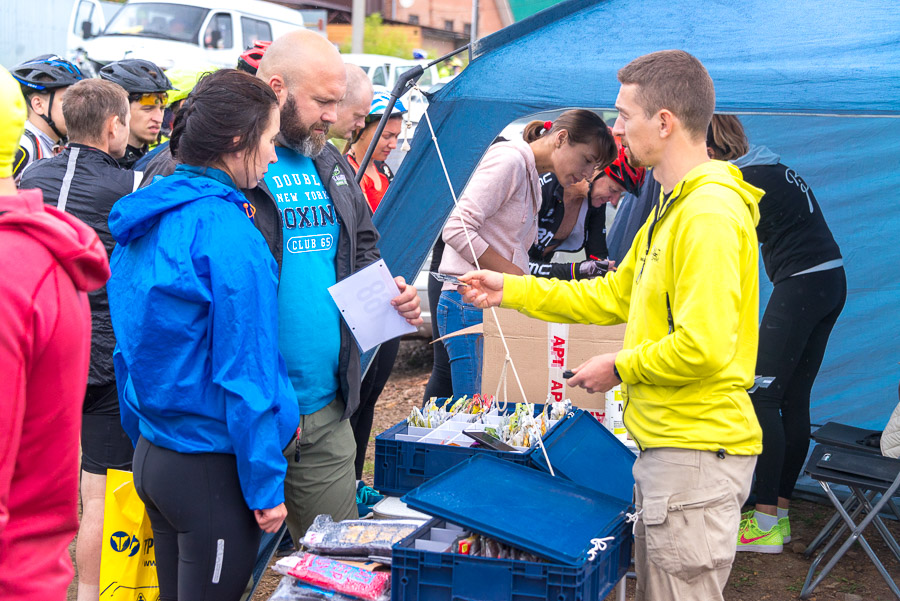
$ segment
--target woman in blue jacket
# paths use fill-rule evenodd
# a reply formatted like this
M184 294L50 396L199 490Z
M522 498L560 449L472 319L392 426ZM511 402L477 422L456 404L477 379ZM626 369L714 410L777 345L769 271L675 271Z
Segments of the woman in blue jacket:
M148 511L154 533L160 600L239 600L253 569L261 531L277 532L285 517L283 486L287 463L282 451L290 444L299 422L298 405L277 345L277 265L262 235L253 225L254 208L240 190L255 187L276 157L273 143L281 125L276 96L267 85L246 73L228 69L209 74L200 81L176 119L170 146L180 163L174 174L121 199L110 212L110 230L117 242L108 289L113 326L118 342L115 361L123 425L135 444L134 484Z

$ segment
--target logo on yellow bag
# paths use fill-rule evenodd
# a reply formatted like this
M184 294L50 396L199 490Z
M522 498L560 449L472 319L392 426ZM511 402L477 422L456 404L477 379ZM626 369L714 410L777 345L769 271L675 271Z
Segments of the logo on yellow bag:
M141 545L140 541L137 537L122 531L117 531L110 536L110 545L115 552L122 552L130 550L128 557L134 556L140 549Z
M107 475L103 537L109 544L103 546L100 570L100 600L105 601L158 601L159 595L156 572L154 541L151 525L143 504L138 496L133 484L131 473L114 470L108 470Z

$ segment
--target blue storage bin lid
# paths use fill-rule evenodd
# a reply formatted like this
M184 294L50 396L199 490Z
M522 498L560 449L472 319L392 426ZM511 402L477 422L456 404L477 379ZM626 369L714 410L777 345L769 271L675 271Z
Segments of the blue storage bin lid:
M489 456L476 455L406 494L402 500L413 508L555 562L576 565L584 562L592 538L608 536L620 524L629 505L623 501L529 467L518 465Z
M573 415L555 425L543 439L554 473L590 489L618 498L627 503L632 501L634 482L632 468L636 457L631 451L599 422L587 412L579 409ZM529 460L542 470L549 473L546 460L539 446L529 449Z

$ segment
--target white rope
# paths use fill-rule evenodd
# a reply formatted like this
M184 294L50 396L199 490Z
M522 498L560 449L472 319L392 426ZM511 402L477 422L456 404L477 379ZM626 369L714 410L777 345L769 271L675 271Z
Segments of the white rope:
M608 544L615 540L614 535L602 538L596 538L589 540L592 546L587 555L589 560L592 561L596 558L598 552L604 551L608 548Z
M625 522L628 523L632 523L632 532L634 536L636 528L637 523L640 518L640 515L643 511L643 507L641 510L634 513L626 513L625 516L626 517Z
M500 377L498 381L496 392L494 396L499 410L505 412L507 405L508 394L507 379L507 367L512 361L510 356L506 355L501 371ZM501 389L503 393L503 399L501 402Z
M491 313L495 322L505 353L505 359L501 379L505 381L507 362L511 369L519 389L523 402L527 403L525 391L511 356L510 350L498 318L495 307L490 307ZM436 152L448 185L455 207L459 208L458 199L447 169L427 108L424 114ZM465 220L460 214L460 221L463 227L463 231L476 268L481 269ZM542 439L539 435L537 441L541 448L552 477L555 475ZM413 88L425 95L416 83ZM506 400L504 399L501 410L506 410Z

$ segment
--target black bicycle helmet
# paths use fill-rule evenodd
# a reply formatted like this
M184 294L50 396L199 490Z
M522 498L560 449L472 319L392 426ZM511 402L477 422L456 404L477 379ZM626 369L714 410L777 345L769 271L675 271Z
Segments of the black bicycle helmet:
M99 72L99 76L103 79L110 81L119 85L131 94L149 94L166 92L174 88L161 68L149 61L141 59L126 59L107 64Z
M72 63L56 55L49 54L39 56L14 67L10 74L22 85L23 95L27 96L29 92L44 92L49 93L49 97L46 115L40 115L60 141L66 137L61 133L51 117L56 90L70 86L85 78L79 68Z
M11 72L13 76L23 87L23 91L33 90L42 91L48 91L72 85L85 78L78 67L72 63L56 55L48 54L31 59L14 67Z

